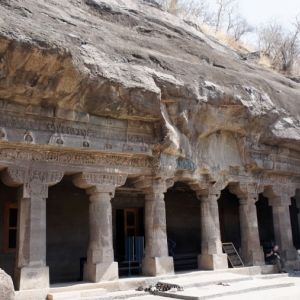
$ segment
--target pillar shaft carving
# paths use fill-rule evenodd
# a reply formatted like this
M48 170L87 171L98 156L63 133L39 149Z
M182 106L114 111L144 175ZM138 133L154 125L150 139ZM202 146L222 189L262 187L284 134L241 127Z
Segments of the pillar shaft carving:
M192 190L196 191L197 196L200 201L201 232L201 255L198 256L198 264L200 269L218 269L227 268L227 256L222 253L221 237L220 233L219 212L217 200L220 198L221 190L226 187L226 183L221 181L217 182L209 182L204 176L197 181L193 181L189 183Z
M164 193L168 190L166 189L174 184L173 180L150 176L142 176L133 182L136 188L140 188L145 195L145 257L143 261L143 274L148 275L155 275L170 274L174 273L174 267L173 258L168 256L167 236L166 227L166 212L165 208Z
M15 279L17 288L21 290L41 288L47 288L49 285L49 270L46 266L46 199L48 196L48 187L57 183L61 180L64 174L59 171L29 170L13 168L7 168L1 176L4 183L10 186L19 187L18 192L18 205L19 209L18 226L18 241L16 258ZM34 274L32 281L27 278L29 273Z
M236 195L239 199L240 206L239 209L240 224L241 238L241 254L243 261L245 265L260 265L264 264L264 254L260 244L259 231L258 227L257 212L255 203L258 199L259 193L263 192L264 187L256 183L237 183L229 186L230 192Z
M145 257L167 257L168 255L167 239L166 230L166 214L165 209L164 194L167 190L168 186L173 183L164 179L150 176L142 176L133 182L136 188L142 189L143 194L145 194L145 238L146 240Z
M278 244L281 250L281 255L287 260L293 261L297 259L296 250L293 245L293 242L290 217L289 206L291 203L291 197L295 196L296 192L294 188L287 186L272 186L268 187L264 193L264 196L268 197L269 205L272 206L275 239L275 243Z
M128 175L118 174L80 173L73 176L73 182L77 187L86 189L86 193L90 195L89 216L89 244L87 254L87 263L84 270L84 279L89 281L98 282L102 280L112 280L118 278L118 265L114 261L113 241L112 232L112 213L111 200L114 196L116 187L124 185Z

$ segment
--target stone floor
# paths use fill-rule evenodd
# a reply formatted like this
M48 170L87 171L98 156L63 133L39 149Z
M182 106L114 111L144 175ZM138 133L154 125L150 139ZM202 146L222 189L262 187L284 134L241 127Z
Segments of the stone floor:
M264 279L259 276L254 276L253 280L229 283L229 286L215 285L202 286L197 288L193 287L185 289L184 293L178 293L178 299L198 300L203 299L240 300L240 299L247 300L259 299L268 300L300 300L300 275L289 274L289 276L269 279ZM142 294L138 299L143 300L153 300L174 299L174 295L171 297L164 297L157 295L148 295L142 296ZM126 299L136 299L138 298L134 297ZM275 286L270 289L270 285ZM221 295L217 296L218 292ZM295 285L291 285L292 282Z
M64 300L68 299L77 300L114 300L119 299L140 300L180 299L192 300L213 299L232 300L249 299L262 300L285 299L300 299L300 272L285 274L269 274L261 275L262 267L250 267L248 268L229 269L216 271L199 271L185 272L157 277L137 277L123 278L117 281L111 282L103 282L95 284L86 282L69 284L60 284L52 285L48 293L47 300ZM150 285L154 285L158 282L173 285L179 285L183 287L185 291L173 293L167 292L156 292L156 295L152 295L147 292L135 290L140 286L147 287ZM33 299L30 295L18 293L16 300L24 300ZM33 298L38 300L45 299L45 296Z

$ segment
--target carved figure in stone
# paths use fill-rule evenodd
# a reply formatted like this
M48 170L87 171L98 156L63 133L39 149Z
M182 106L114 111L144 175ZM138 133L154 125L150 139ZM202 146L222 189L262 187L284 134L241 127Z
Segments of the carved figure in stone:
M31 134L27 132L24 137L24 141L28 143L32 143L33 142L33 138Z
M0 139L5 139L6 135L5 130L2 128L0 128Z
M56 140L56 144L61 145L65 144L64 143L62 139L63 138L59 138Z
M85 148L89 148L90 147L90 143L88 141L84 141L83 144L84 149Z

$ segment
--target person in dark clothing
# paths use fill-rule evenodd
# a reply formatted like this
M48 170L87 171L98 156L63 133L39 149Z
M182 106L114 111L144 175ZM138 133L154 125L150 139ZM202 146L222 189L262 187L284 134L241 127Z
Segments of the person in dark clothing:
M271 250L269 254L266 254L266 257L269 257L270 259L271 264L276 265L277 265L279 274L280 273L288 273L284 270L285 268L285 261L284 259L280 257L280 253L278 252L279 248L278 245L275 245L273 249Z
M170 256L174 257L175 255L173 251L173 250L176 246L176 244L172 239L168 238L167 240L168 248L169 256Z

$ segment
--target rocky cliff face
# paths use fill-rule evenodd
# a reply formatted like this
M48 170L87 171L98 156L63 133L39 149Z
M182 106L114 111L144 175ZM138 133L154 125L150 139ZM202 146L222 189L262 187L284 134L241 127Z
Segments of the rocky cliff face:
M73 120L80 120L88 115L106 116L121 119L140 120L149 122L158 136L158 142L152 150L187 158L204 168L220 170L235 166L255 167L246 153L249 149L269 152L297 154L300 149L300 109L299 105L300 85L278 74L263 68L252 62L243 60L240 54L222 43L158 8L153 1L123 0L49 0L37 1L0 0L0 100L2 107L14 103L71 111Z

